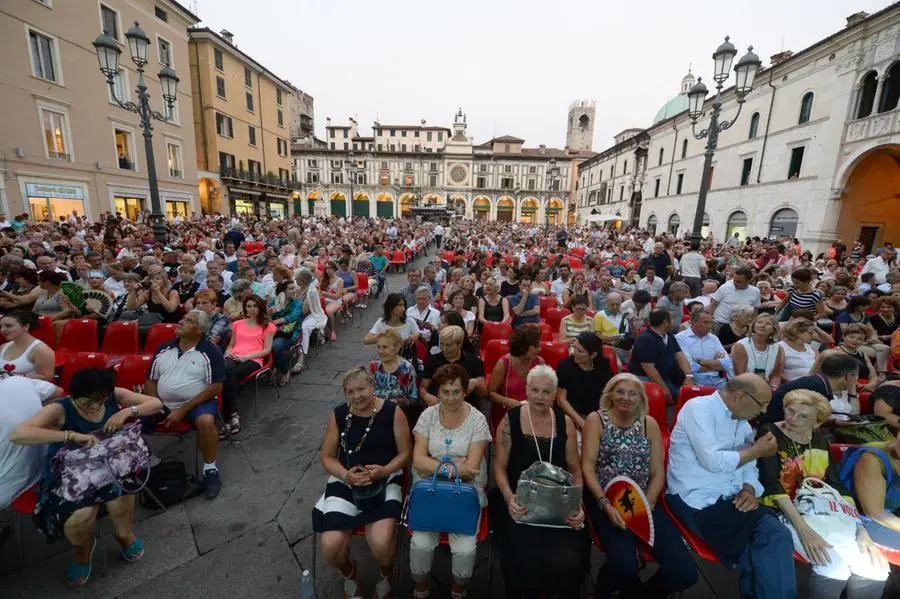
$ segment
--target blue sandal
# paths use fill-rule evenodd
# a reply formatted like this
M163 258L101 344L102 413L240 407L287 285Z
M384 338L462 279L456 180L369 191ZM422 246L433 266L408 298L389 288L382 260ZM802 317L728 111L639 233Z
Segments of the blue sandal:
M73 587L79 587L87 583L92 572L92 565L91 565L93 554L97 544L96 538L93 538L92 545L87 563L82 564L74 563L70 564L67 574L68 584Z
M121 556L128 562L135 562L141 559L144 553L144 543L140 538L136 538L130 545L121 549Z

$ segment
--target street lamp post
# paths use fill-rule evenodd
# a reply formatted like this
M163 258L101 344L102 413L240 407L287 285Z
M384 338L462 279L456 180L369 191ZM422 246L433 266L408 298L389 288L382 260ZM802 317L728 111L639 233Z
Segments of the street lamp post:
M713 103L709 126L698 133L696 129L697 119L701 116L704 102L708 92L707 88L700 78L688 93L689 105L689 116L691 120L693 134L697 140L706 138L707 142L704 157L704 163L696 210L690 240L699 244L702 238L703 217L710 183L710 174L712 167L712 160L717 146L719 133L729 128L737 121L747 94L750 92L756 74L761 65L761 61L750 46L747 53L740 59L734 69L736 77L735 89L738 105L738 113L729 121L719 121L721 109L721 93L724 84L729 78L732 62L738 51L726 35L724 41L713 54L714 64L713 78L716 83L716 95Z
M351 150L348 154L345 164L350 182L350 195L348 220L352 222L352 216L354 197L354 187L357 170L357 165L354 152Z
M111 94L119 106L138 115L144 138L149 187L151 200L151 218L154 237L158 243L165 244L168 240L160 200L152 138L152 119L166 122L170 120L167 116L151 109L149 103L149 95L144 76L144 68L148 63L150 39L135 20L134 26L125 34L128 44L132 60L136 66L139 77L137 85L138 103L120 101L116 92L115 81L118 71L120 49L117 42L104 31L93 43L98 59L101 73L105 75ZM174 70L165 64L158 75L162 90L162 96L170 113L174 109L179 79Z
M547 170L548 188L549 190L546 205L548 207L551 200L552 194L560 176L560 169L557 164L555 159L550 159ZM545 209L545 221L546 219L546 207Z
M393 180L393 184L392 188L394 192L395 212L396 217L398 218L402 217L400 201L400 193L402 189L400 185L400 180L396 178Z

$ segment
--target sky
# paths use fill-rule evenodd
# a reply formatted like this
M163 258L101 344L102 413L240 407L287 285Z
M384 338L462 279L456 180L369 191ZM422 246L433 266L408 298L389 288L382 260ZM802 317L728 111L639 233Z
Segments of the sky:
M347 124L349 116L358 120L363 135L370 135L373 121L385 124L417 124L424 118L429 124L449 127L459 107L467 114L468 134L478 143L507 133L525 139L527 147L564 147L569 104L578 99L597 101L593 150L609 148L616 133L631 127L648 127L658 109L679 91L681 80L691 66L693 73L711 83L712 53L727 34L739 50L738 59L751 44L767 67L770 56L783 50L799 51L845 27L845 17L859 10L874 13L892 4L889 0L681 0L566 0L551 2L532 0L380 0L180 0L201 17L203 26L231 31L238 47L276 74L314 97L316 135L323 138L326 116L335 124Z

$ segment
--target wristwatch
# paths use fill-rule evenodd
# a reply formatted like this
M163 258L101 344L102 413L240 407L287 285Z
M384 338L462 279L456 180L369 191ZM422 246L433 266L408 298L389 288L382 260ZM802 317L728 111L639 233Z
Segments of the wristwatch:
M599 508L604 509L605 509L606 505L610 504L611 503L609 499L604 494L604 496L598 499L597 502Z
M131 414L132 416L137 417L138 415L138 410L137 406L131 406L130 408Z

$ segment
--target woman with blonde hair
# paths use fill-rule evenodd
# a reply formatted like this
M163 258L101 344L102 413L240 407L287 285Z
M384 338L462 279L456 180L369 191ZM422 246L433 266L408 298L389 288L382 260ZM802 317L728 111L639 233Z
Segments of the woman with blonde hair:
M831 418L831 407L827 398L813 390L797 389L787 393L784 398L784 420L760 426L758 437L773 434L779 449L772 456L758 459L759 479L765 490L760 503L781 511L794 537L795 549L812 564L809 596L816 597L839 598L845 590L848 597L876 599L880 597L888 574L887 565L879 549L873 545L866 528L860 523L857 528L855 538L840 544L825 531L812 529L792 501L805 478L813 477L824 481L846 495L831 464L828 440L818 429ZM848 497L851 506L854 502Z
M817 335L820 340L827 339L827 343L831 344L831 337L820 331L812 321L804 318L795 318L790 321L781 330L782 339L779 343L784 353L782 382L787 382L808 374L818 358L818 351L810 345Z
M483 288L483 297L479 300L477 321L483 326L488 322L511 322L511 317L508 299L500 295L500 284L497 279L493 277L486 278Z
M749 327L747 336L737 341L732 348L731 354L735 376L749 372L754 373L765 379L773 389L781 384L784 361L784 349L778 344L779 338L779 327L775 318L770 314L761 314L752 321Z
M636 596L665 596L693 586L697 580L697 570L678 530L658 501L665 482L664 451L659 423L648 416L649 406L645 387L634 374L623 373L613 377L605 386L600 401L600 409L587 415L583 429L582 466L585 488L585 504L591 524L599 537L603 540L606 562L597 577L597 597L610 597L616 591L621 593L634 592ZM656 575L647 582L642 595L639 577L638 539L628 528L620 513L603 492L606 485L616 476L627 476L640 486L649 502L655 529L655 540L652 553L659 566Z

